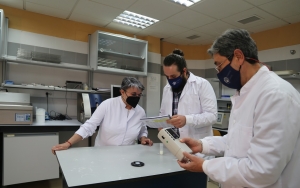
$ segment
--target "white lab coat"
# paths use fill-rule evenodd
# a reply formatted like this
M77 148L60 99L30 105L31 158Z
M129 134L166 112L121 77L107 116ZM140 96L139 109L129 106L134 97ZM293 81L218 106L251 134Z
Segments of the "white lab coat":
M190 137L195 139L199 139L203 138L207 136L212 136L212 125L216 122L217 118L217 106L216 97L212 87L210 83L206 80L200 77L196 76L190 72L190 75L180 97L178 107L178 115L185 115L186 119L186 125L179 129L181 138L186 137ZM168 84L164 87L160 113L160 115L172 115L172 111L173 93L170 85Z
M259 188L263 187L274 188L296 188L300 187L300 142L299 134L300 128L300 96L293 86L263 66L242 88L239 93L232 97L232 107L229 125L228 134L222 137L209 137L202 139L203 145L203 153L208 154L220 155L224 154L224 157L217 158L203 162L203 170L210 178L222 184L222 188L229 188L250 187Z
M130 110L126 109L126 106L122 99L120 95L119 97L108 99L102 102L95 111L90 119L85 122L79 129L76 133L85 138L89 136L93 135L98 125L99 129L98 134L95 140L95 146L120 145L132 145L136 143L136 140L143 136L147 137L148 133L147 130L146 125L141 122L140 119L146 116L143 108L138 105Z

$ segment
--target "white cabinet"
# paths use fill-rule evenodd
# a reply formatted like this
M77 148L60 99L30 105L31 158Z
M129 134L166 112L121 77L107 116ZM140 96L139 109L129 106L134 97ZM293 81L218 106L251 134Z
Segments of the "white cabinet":
M50 179L59 178L59 166L57 161L56 156L51 153L51 147L58 144L58 133L18 133L6 134L5 132L3 140L3 186L22 183L43 180Z
M148 42L146 41L121 35L103 32L97 31L91 35L90 42L90 51L89 55L90 65L92 69L96 72L103 72L120 74L131 75L143 76L147 76L147 60Z

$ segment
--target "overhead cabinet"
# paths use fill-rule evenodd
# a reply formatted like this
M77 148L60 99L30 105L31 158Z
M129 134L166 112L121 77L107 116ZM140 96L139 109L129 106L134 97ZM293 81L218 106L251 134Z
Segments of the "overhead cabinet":
M148 42L146 41L121 35L109 33L104 32L96 31L91 36L89 44L90 44L90 65L92 69L96 72L103 72L130 75L147 76L147 52Z

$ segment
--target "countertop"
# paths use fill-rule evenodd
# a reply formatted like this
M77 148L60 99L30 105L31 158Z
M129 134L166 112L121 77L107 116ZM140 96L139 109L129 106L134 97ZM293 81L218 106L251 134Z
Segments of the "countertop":
M87 147L79 148L69 148L71 149L55 152L67 183L69 187L103 183L144 177L177 172L186 171L178 165L177 160L168 150L165 146L162 155L160 155L160 144L156 143L152 147L141 145L119 146ZM134 161L140 161L146 165L142 167L134 167L130 164Z

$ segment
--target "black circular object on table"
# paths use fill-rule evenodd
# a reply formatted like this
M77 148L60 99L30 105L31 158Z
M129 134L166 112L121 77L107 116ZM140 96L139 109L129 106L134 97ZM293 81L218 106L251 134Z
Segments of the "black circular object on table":
M140 167L144 166L144 163L140 161L135 161L130 164L135 167Z

